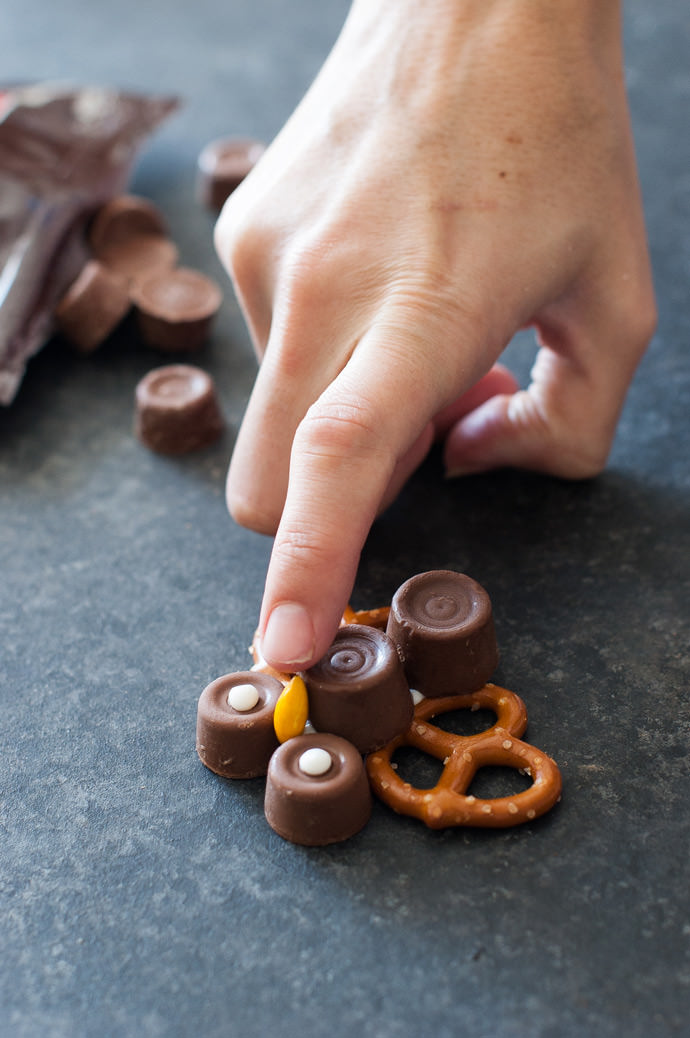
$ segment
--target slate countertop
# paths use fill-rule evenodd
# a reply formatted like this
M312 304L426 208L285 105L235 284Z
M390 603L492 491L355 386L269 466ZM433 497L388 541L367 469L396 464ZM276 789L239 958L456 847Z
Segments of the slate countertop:
M134 385L160 359L125 330L89 359L79 359L56 339L32 363L15 404L0 415L0 1036L27 1038L260 1035L475 1038L640 1038L687 1034L690 997L689 771L690 579L690 308L690 20L683 0L631 1L626 8L627 71L660 309L659 331L634 380L606 474L578 486L509 471L446 484L433 455L370 534L352 601L357 608L385 604L406 576L443 566L471 573L492 595L502 660L496 680L526 699L530 720L527 738L559 761L564 779L563 801L549 816L516 830L431 832L377 804L368 828L349 842L319 851L289 845L269 830L262 812L263 782L231 783L205 770L194 753L195 702L208 680L246 665L271 543L231 524L223 503L224 472L256 368L241 316L229 289L212 340L197 360L216 378L229 428L221 442L200 454L173 461L148 453L131 435ZM186 105L151 139L131 185L162 207L185 263L223 279L211 242L212 221L193 199L195 159L206 141L232 132L271 139L315 74L345 15L345 0L263 0L82 4L24 0L0 15L4 79L74 79L182 95ZM515 368L525 378L534 348L524 335L510 349Z

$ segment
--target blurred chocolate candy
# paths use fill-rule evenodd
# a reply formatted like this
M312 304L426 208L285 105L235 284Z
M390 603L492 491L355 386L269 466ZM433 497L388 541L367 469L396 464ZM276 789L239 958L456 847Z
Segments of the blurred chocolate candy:
M201 152L198 159L197 194L199 201L208 208L216 212L220 210L229 196L248 174L265 151L265 146L262 142L249 138L231 137L210 142Z
M95 260L90 260L85 266L56 307L55 316L57 328L70 343L82 353L89 353L96 349L114 330L131 308L127 280Z
M173 269L178 259L178 249L170 239L164 219L159 209L151 201L132 195L123 195L115 198L100 209L95 216L89 229L88 240L93 256L110 269L124 276L131 282L136 282L160 270Z
M218 439L224 427L224 423L213 381L207 373L195 366L176 364L153 369L136 386L136 407L135 432L140 441L152 450L165 454L184 454L208 445Z
M216 282L200 272L187 268L154 272L132 288L132 297L136 307L138 323L143 340L150 346L164 351L179 352L193 351L201 348L209 336L213 320L222 302L222 293Z

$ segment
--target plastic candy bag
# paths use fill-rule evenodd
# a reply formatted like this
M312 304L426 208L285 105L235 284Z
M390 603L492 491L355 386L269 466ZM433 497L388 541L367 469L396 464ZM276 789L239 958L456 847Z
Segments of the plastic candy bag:
M83 232L90 216L101 204L125 190L138 149L155 127L178 105L173 97L150 97L98 87L77 88L56 84L37 84L0 89L0 404L9 404L15 396L28 360L50 338L54 308L79 272L86 259Z

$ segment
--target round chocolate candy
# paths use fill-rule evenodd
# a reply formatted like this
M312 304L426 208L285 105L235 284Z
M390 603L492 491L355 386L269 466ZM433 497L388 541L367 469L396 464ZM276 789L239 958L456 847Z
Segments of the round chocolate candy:
M303 675L308 692L310 721L318 731L330 732L341 736L353 743L360 753L370 753L408 729L413 717L413 705L407 681L395 646L383 632L372 627L354 624L341 627L326 655Z
M186 453L208 445L218 439L225 426L213 382L209 375L199 368L189 365L176 364L153 369L136 386L136 404L135 433L143 444L156 452L174 455Z
M196 738L196 749L201 760L211 771L228 778L250 778L266 774L270 757L279 745L273 726L273 711L284 686L279 680L262 672L246 671L223 675L204 688L198 703Z
M440 570L414 575L397 590L393 599L386 632L398 648L410 686L427 696L434 697L469 693L482 687L490 678L498 663L498 654L490 598L484 588L468 576L453 571Z
M91 223L88 234L88 241L93 253L97 254L103 250L142 235L168 236L166 224L162 214L154 204L148 200L134 195L122 195L114 198L99 209Z
M129 311L130 303L127 281L95 260L87 262L56 308L54 317L59 330L81 353L90 353L103 343Z
M361 830L369 819L371 812L371 794L362 758L355 747L345 739L331 734L320 733L295 737L282 744L272 756L268 768L265 796L265 815L270 826L284 839L307 846L320 846L344 840Z
M223 206L226 200L252 169L265 150L265 145L260 141L248 138L233 137L210 142L201 152L198 159L197 194L199 201L214 212L218 212Z
M200 272L186 267L157 272L139 282L133 290L133 297L137 310L137 317L142 338L148 345L161 350L174 352L193 351L201 348L209 337L212 321L222 302L222 294L218 285L211 279Z
M178 259L178 249L174 243L161 235L142 234L102 250L98 254L99 261L110 270L125 278L131 288L143 280L147 280L155 273L172 271Z
M124 194L113 199L98 211L89 230L89 243L94 257L110 270L126 278L131 285L149 277L155 272L172 269L178 261L178 249L168 236L165 222L159 210L149 200Z

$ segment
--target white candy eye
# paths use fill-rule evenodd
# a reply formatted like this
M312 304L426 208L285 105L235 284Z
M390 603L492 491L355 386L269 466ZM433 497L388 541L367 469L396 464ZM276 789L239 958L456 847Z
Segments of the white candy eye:
M259 700L259 695L255 685L248 683L244 683L232 687L229 691L227 697L227 702L230 707L238 712L246 712L253 709L257 704Z
M303 773L313 777L317 777L326 774L330 769L332 765L332 759L330 753L325 749L318 747L313 747L303 752L299 758L298 764L299 768Z
M413 702L415 706L419 704L424 698L422 693L415 689L410 689L411 694Z

